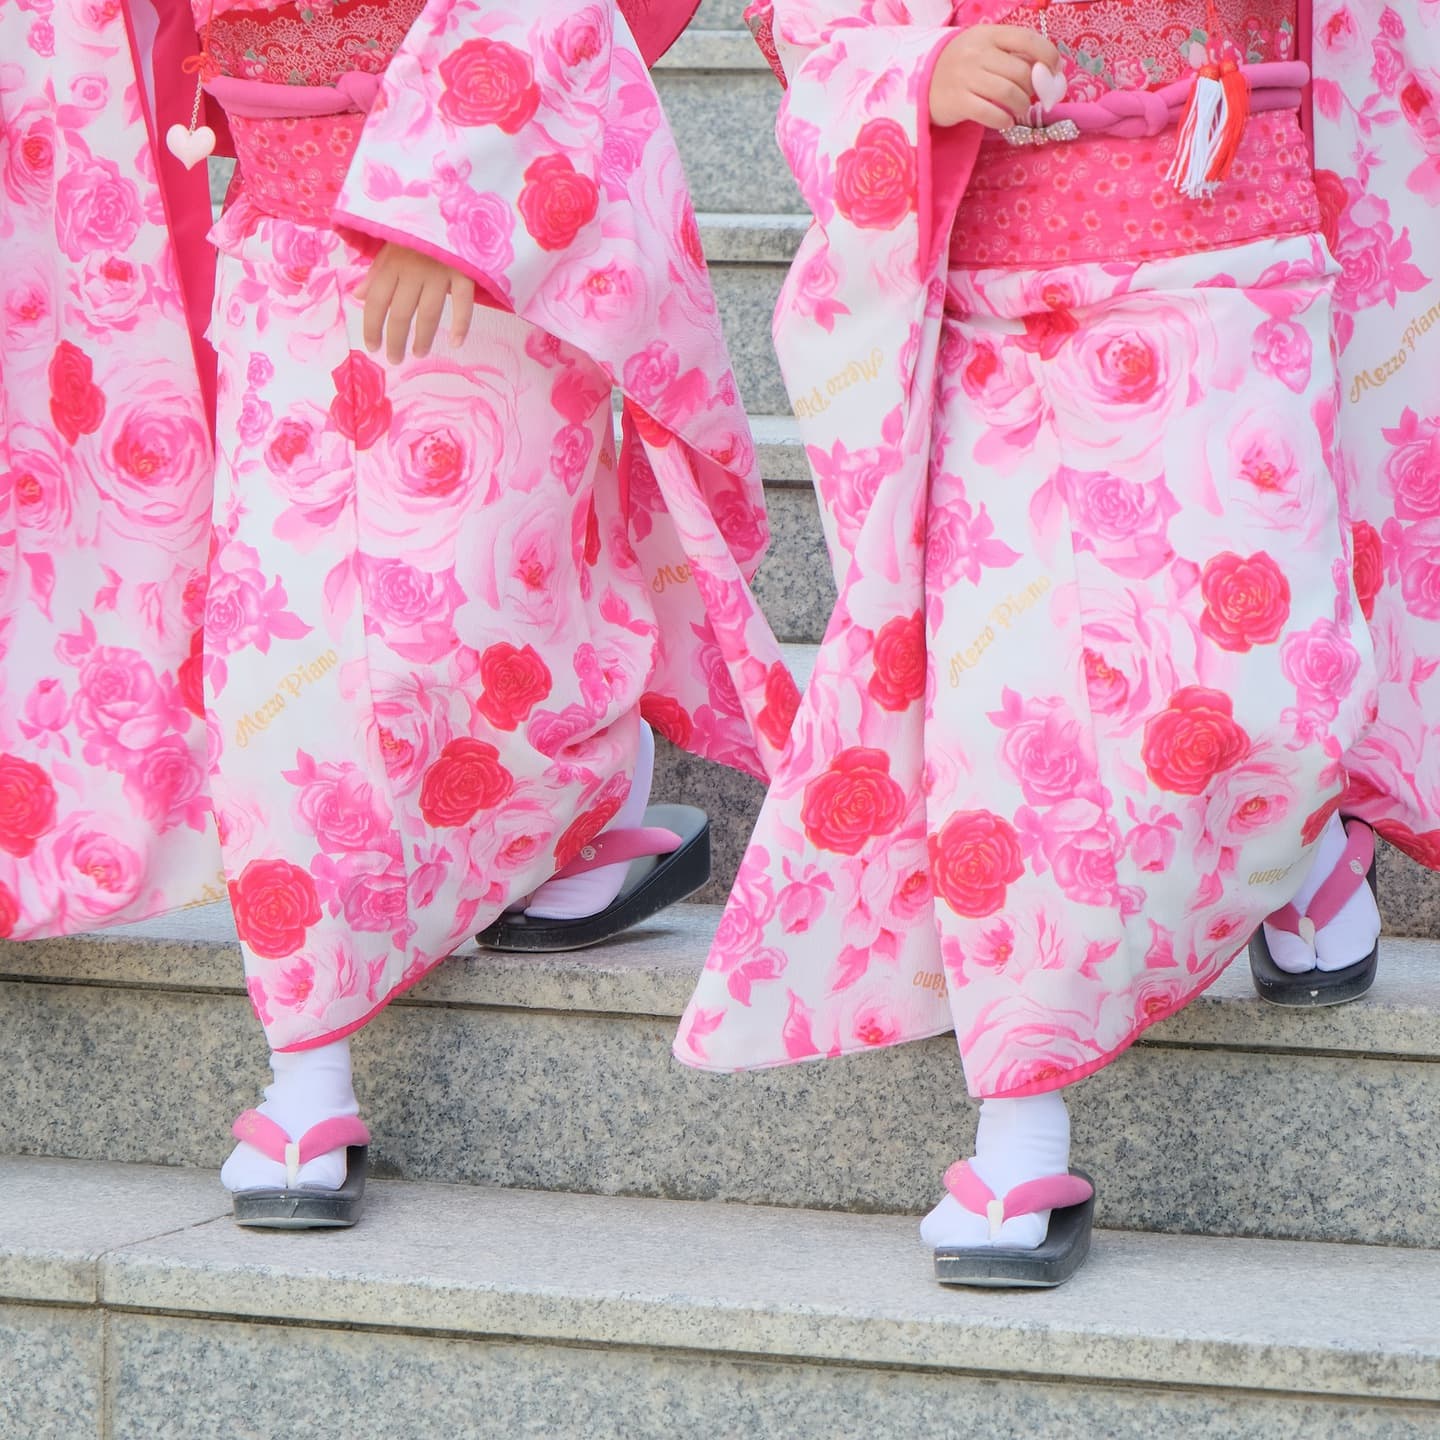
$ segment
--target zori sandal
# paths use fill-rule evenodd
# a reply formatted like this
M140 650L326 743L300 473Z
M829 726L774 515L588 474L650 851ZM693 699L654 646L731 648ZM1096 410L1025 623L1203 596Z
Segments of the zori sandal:
M1093 1226L1095 1188L1089 1177L1077 1169L1019 1184L1000 1198L976 1175L968 1160L951 1165L945 1176L945 1187L964 1209L988 1219L991 1237L997 1236L1005 1220L1046 1210L1052 1211L1046 1239L1035 1249L988 1247L937 1247L934 1252L935 1277L941 1284L989 1288L1054 1288L1070 1278L1081 1267L1089 1252Z
M1351 965L1328 972L1318 968L1290 974L1275 964L1262 926L1249 941L1249 955L1253 981L1260 998L1277 1005L1307 1008L1334 1006L1355 1000L1367 992L1373 984L1378 966L1379 939L1368 955ZM1319 889L1303 915L1292 902L1269 916L1265 923L1287 933L1297 935L1313 947L1316 933L1331 922L1364 882L1369 884L1373 894L1377 892L1374 831L1369 826L1353 818L1345 823L1347 846L1340 861Z
M295 1142L275 1121L252 1109L239 1115L232 1128L233 1136L286 1168L286 1187L241 1190L232 1194L234 1220L240 1225L255 1228L289 1229L343 1228L355 1225L361 1216L368 1165L369 1129L356 1117L335 1117L319 1122ZM337 1190L298 1186L298 1172L304 1163L343 1147L346 1151L347 1167L345 1183Z
M480 944L494 950L520 952L562 952L600 944L691 895L709 882L711 861L709 823L704 811L686 805L658 804L646 808L643 828L606 830L553 878L563 878L629 860L629 872L615 901L596 914L575 919L532 918L521 912L505 913L477 937Z

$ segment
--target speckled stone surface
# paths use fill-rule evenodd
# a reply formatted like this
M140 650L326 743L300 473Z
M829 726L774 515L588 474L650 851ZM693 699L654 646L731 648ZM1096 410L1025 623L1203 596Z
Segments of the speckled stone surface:
M810 223L810 214L763 214L705 212L697 217L705 254L712 265L720 262L770 264L788 267Z
M85 1440L102 1435L102 1320L97 1313L0 1303L0 1436L7 1440Z
M739 391L749 414L782 415L789 413L790 405L771 340L771 319L786 271L784 265L719 262L710 265L711 278Z
M946 1036L876 1054L733 1077L700 1075L673 1062L668 1045L715 918L696 906L606 951L548 959L461 956L356 1037L357 1076L380 1172L427 1179L915 1213L933 1203L944 1166L968 1148L974 1109L962 1093L953 1040ZM1204 999L1074 1093L1075 1154L1100 1180L1100 1214L1111 1227L1304 1237L1440 1247L1440 1148L1432 1119L1440 1110L1436 946L1391 942L1395 960L1368 1003L1310 1016L1266 1008L1247 993L1248 977L1235 969ZM0 1053L13 1057L12 1104L0 1113L0 1149L167 1163L217 1165L227 1151L229 1120L256 1100L267 1075L258 1027L238 988L238 956L230 995L16 982L0 986ZM1386 1031L1416 1059L1366 1057ZM1226 1049L1214 1040L1230 1031L1248 1048Z
M835 604L836 594L828 553L824 544L814 492L798 488L768 489L767 500L772 535L771 548L756 577L754 591L775 633L782 641L818 643L823 636Z
M813 477L800 440L798 424L792 416L772 416L750 415L750 423L760 456L767 485L789 484L813 490Z
M1440 877L1383 843L1379 848L1378 882L1380 903L1387 930L1399 935L1440 937Z
M726 30L736 30L744 27L743 13L749 0L702 0L690 27Z
M1183 1435L1189 1440L1417 1440L1435 1435L1434 1412L1411 1406L1067 1384L1040 1384L945 1375L685 1356L660 1352L297 1329L123 1314L111 1324L114 1359L113 1440L187 1440L219 1430L231 1440L265 1440L295 1431L295 1396L307 1396L304 1432L309 1440L352 1440L358 1434L421 1440L533 1436L551 1440L673 1440L677 1437L850 1437L883 1440L963 1433L967 1440L1086 1436L1131 1440Z
M228 1211L229 1202L214 1176L191 1170L163 1171L112 1166L100 1170L72 1161L0 1155L0 1299L80 1304L94 1302L98 1292L97 1266L101 1256L114 1248L208 1220Z
M653 68L657 73L672 70L705 71L753 71L766 66L751 33L742 23L739 27L720 31L713 27L699 26L687 29Z
M757 49L753 53L759 68L718 71L687 71L670 68L654 71L656 87L677 143L697 211L798 214L805 206L774 139L776 112L783 92Z
M946 1291L933 1283L929 1256L906 1218L379 1182L359 1228L326 1234L241 1232L225 1220L113 1251L102 1270L102 1303L123 1308L580 1342L944 1370L1413 1400L1440 1400L1440 1253L1099 1232L1086 1270L1059 1291L1030 1295Z

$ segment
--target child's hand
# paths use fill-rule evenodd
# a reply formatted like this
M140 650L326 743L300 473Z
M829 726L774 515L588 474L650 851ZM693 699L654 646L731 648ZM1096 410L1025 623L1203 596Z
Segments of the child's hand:
M367 350L376 352L384 339L387 359L394 364L404 359L413 319L414 326L413 355L421 359L429 353L440 323L448 295L451 308L450 341L457 346L468 333L474 306L474 284L468 277L436 260L401 245L387 242L377 255L357 292L364 302L363 335Z
M1036 31L1013 25L980 24L963 30L941 52L931 73L930 109L933 122L944 127L969 120L998 130L1023 122L1035 96L1030 72L1036 62L1055 72L1060 66L1060 55L1053 43Z

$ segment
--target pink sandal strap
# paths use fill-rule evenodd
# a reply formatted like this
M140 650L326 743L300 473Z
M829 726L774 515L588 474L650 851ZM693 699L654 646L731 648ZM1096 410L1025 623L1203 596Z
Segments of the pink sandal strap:
M987 1218L992 1240L1005 1222L1018 1216L1071 1207L1089 1200L1094 1194L1093 1186L1082 1177L1068 1173L1045 1176L1015 1186L1002 1197L997 1197L990 1188L975 1172L969 1160L958 1161L947 1170L943 1181L947 1190L965 1210Z
M1274 912L1265 923L1275 929L1296 935L1313 945L1315 932L1330 924L1366 880L1375 855L1375 836L1370 826L1358 820L1346 822L1346 847L1338 864L1318 889L1303 915L1293 902Z
M318 1157L343 1148L368 1145L371 1137L368 1128L357 1116L330 1117L313 1126L296 1142L272 1119L253 1109L242 1113L232 1125L232 1134L236 1140L250 1145L276 1163L286 1165L287 1188L294 1188L300 1166Z
M553 878L565 878L585 873L612 864L629 862L639 858L669 854L680 848L684 838L671 830L659 827L635 827L605 831L580 851L576 859L558 871Z

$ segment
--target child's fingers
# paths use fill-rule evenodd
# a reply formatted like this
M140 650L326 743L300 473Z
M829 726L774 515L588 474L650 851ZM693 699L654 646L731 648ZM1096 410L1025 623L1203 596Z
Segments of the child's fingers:
M957 117L959 121L973 121L989 128L1000 130L1006 129L1016 123L1016 116L1002 106L968 91L960 100L957 106Z
M1024 120L1034 99L1029 88L1022 88L1011 80L987 71L977 76L971 87L972 94L979 100L987 101L1007 114L1006 126Z
M994 51L986 59L985 70L1009 81L1022 91L1027 97L1033 97L1032 64L1021 57L1005 51Z
M385 328L386 351L387 360L392 364L399 364L404 360L412 321L420 296L420 286L413 278L405 277L397 286L389 308L389 317Z
M415 322L412 354L419 359L429 354L443 315L448 286L446 274L442 271L428 275L420 292L415 312Z
M379 350L382 342L387 313L398 282L398 275L389 267L380 268L377 264L366 276L367 292L364 299L362 336L367 351L373 353Z
M474 284L468 277L456 274L452 279L450 287L451 309L451 320L450 337L452 345L459 346L468 334L474 310Z
M1035 30L1020 26L1006 25L992 26L990 37L1000 49L1019 56L1032 63L1040 63L1053 70L1059 69L1060 55L1053 42Z

